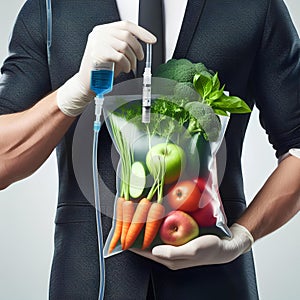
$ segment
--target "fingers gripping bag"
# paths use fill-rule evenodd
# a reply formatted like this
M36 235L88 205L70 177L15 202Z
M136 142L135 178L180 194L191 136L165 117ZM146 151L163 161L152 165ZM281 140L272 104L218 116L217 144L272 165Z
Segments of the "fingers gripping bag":
M231 237L218 188L219 187L216 155L220 148L231 113L245 113L251 111L246 103L238 97L228 96L218 78L218 74L209 70L201 63L194 64L185 59L173 59L160 66L152 81L151 113L149 123L142 123L142 79L134 79L115 85L112 93L107 97L103 107L106 125L120 157L116 173L117 192L115 197L113 225L103 251L106 257L131 248L150 250L156 245L165 244L180 246L202 235L213 234L221 237Z

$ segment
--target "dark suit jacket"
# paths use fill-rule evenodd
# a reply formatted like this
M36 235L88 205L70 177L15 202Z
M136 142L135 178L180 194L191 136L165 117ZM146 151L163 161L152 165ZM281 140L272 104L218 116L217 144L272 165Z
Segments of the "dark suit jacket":
M222 82L226 83L226 89L246 100L250 106L256 104L260 111L261 121L278 156L293 147L300 147L300 102L299 81L300 75L299 56L300 50L299 39L282 0L189 0L181 31L174 55L175 59L185 57L194 62L202 62L219 73ZM53 30L50 66L47 62L45 0L28 0L22 10L16 22L10 44L10 55L3 66L0 87L0 113L9 113L26 109L50 92L60 86L78 70L88 34L95 25L116 21L120 18L114 0L52 0ZM172 271L127 251L106 260L106 299L145 299L150 276L152 279L157 299L258 299L252 253L242 256L231 263L218 266L197 267L178 271ZM98 258L94 208L81 191L75 177L72 159L72 144L76 122L70 129L57 147L60 186L56 219L55 248L50 286L50 299L97 299L98 287ZM228 157L220 190L229 224L233 223L245 209L245 201L240 160L244 136L250 115L232 115L225 138ZM100 132L99 166L101 178L101 197L107 210L112 209L115 186L115 174L112 166L117 157L110 158L112 144L107 131L104 127ZM111 219L103 215L104 233L106 237L111 225ZM116 79L116 83L134 76L123 74Z

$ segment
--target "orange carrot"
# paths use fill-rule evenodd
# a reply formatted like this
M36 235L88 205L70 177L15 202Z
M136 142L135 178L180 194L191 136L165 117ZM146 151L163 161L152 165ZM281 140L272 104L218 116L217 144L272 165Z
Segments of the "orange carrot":
M125 199L121 197L120 196L117 200L116 205L116 223L114 233L110 243L109 250L108 252L111 253L116 246L121 236L122 231L123 215L123 204L125 201Z
M122 249L124 249L125 245L125 241L127 233L131 223L135 210L135 205L133 201L125 201L123 204L123 221L122 228L121 241Z
M126 250L130 248L133 244L141 231L146 221L149 209L150 209L151 203L147 198L143 198L138 204L131 223L125 239L125 245L124 250Z
M142 250L144 250L150 246L156 235L159 229L165 215L165 209L163 205L159 203L153 203L150 208L148 214L145 230L144 239L143 243Z

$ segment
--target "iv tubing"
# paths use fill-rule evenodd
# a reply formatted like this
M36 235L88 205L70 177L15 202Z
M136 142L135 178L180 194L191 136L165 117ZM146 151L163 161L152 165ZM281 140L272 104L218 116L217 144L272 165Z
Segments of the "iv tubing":
M46 6L47 24L47 51L48 65L50 65L50 50L52 42L52 11L51 0L46 0Z
M114 63L103 63L99 65L95 64L95 69L91 73L91 82L90 89L96 93L95 102L95 118L93 130L94 131L93 144L92 164L93 172L94 201L95 202L96 216L97 233L98 243L99 267L99 291L98 300L104 300L105 282L105 265L103 249L104 247L103 238L103 234L101 218L101 211L99 187L98 158L98 142L99 132L101 128L101 124L100 120L104 99L104 95L112 90L113 80L113 73Z
M145 66L146 68L150 68L151 70L152 60L152 44L147 43L146 46L146 59Z
M101 216L100 200L99 191L98 171L97 160L98 138L100 129L101 127L100 118L104 99L103 96L95 96L95 111L96 119L94 122L93 153L92 161L93 169L93 179L94 193L96 213L97 231L98 240L99 248L99 264L100 280L99 295L98 300L104 300L105 278L105 265L103 251L103 238Z

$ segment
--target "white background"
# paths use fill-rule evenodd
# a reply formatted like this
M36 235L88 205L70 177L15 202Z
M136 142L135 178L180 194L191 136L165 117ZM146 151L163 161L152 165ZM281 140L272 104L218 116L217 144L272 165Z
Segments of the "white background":
M48 298L48 286L51 261L53 250L54 221L58 183L55 156L52 154L45 164L31 177L15 184L0 193L0 299L11 300L40 300ZM300 259L299 255L300 243L299 235L300 219L298 215L282 228L259 241L254 246L254 250L260 296L261 300L293 300L300 299ZM245 189L248 203L252 199L276 165L276 161L273 150L267 141L266 135L259 125L257 111L255 110L252 116L246 136L243 155L243 168ZM24 0L14 0L12 1L1 1L0 8L0 61L1 63L7 54L8 39L16 16ZM300 32L300 3L296 0L285 0L299 32Z

